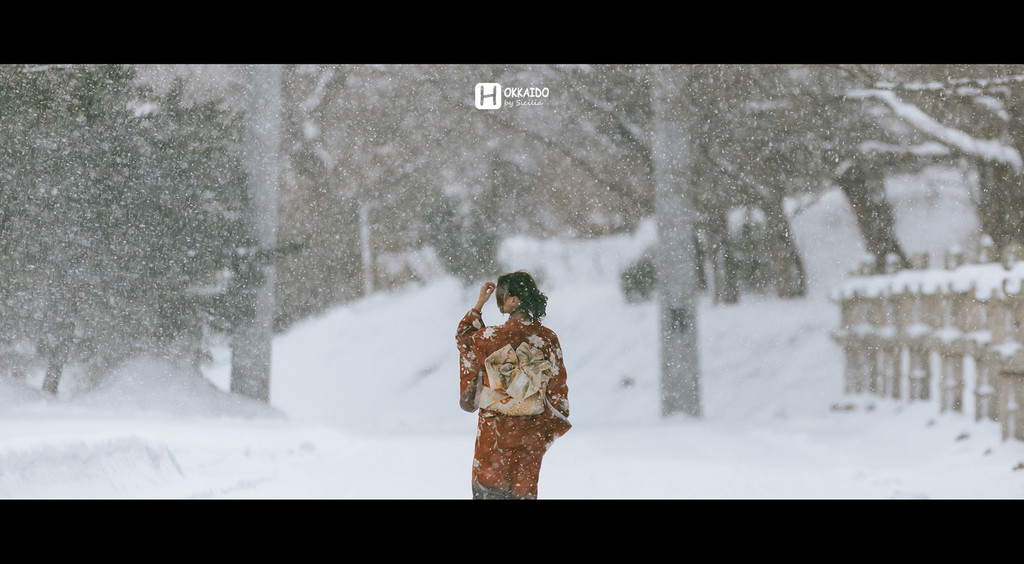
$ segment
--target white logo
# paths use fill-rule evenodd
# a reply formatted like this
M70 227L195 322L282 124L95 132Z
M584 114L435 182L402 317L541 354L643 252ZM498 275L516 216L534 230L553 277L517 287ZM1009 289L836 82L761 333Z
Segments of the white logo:
M502 89L500 83L478 83L475 88L475 98L476 108L490 110L502 108Z

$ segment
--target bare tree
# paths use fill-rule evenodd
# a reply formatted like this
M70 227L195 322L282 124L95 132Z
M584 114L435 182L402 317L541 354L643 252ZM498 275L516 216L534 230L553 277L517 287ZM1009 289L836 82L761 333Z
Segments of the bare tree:
M906 262L891 231L891 220L887 218L884 197L878 197L879 185L888 174L918 170L935 163L963 163L977 171L976 210L983 231L992 238L998 248L1024 240L1024 199L1021 195L1022 153L1024 144L1024 67L1017 65L900 65L873 67L860 65L843 67L855 79L848 84L844 95L862 107L873 109L872 115L861 122L873 125L873 137L860 132L861 145L850 156L850 164L839 173L840 184L850 197L869 248L876 256L876 265L884 263L883 253L896 254L902 263ZM942 149L921 150L929 144Z

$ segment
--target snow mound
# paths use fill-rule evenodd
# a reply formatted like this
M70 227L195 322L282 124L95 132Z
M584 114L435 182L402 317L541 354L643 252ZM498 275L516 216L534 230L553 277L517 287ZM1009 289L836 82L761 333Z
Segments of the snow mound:
M31 385L23 380L0 377L0 410L4 411L27 406L46 404L53 397L36 387Z
M194 370L160 358L145 357L128 361L112 373L95 388L73 400L75 406L122 414L139 414L206 417L284 417L279 411L265 404L249 398L221 390Z
M0 454L0 498L86 498L121 497L134 491L148 491L156 485L165 485L169 482L182 481L184 477L181 469L170 450L164 445L137 437L115 437L86 441L79 439L54 440L45 444L36 442L19 447L8 445Z

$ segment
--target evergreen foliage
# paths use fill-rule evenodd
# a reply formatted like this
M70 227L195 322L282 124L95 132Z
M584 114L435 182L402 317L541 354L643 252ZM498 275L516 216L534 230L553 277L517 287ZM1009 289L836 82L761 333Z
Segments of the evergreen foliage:
M64 364L81 363L98 376L123 360L144 352L176 356L195 363L203 356L203 335L230 327L244 303L232 298L228 283L239 262L238 252L251 244L245 220L245 183L236 146L240 133L239 117L226 115L214 102L185 106L180 83L159 100L135 82L132 67L113 65L38 66L10 65L0 69L0 171L0 248L0 302L3 343L59 375Z

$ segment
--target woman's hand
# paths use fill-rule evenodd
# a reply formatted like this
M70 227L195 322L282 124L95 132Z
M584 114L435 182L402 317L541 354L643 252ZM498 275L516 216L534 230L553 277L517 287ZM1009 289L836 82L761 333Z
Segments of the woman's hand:
M494 282L488 281L481 286L478 301L474 309L478 311L482 311L482 308L490 298L496 288L496 284Z

